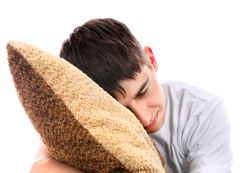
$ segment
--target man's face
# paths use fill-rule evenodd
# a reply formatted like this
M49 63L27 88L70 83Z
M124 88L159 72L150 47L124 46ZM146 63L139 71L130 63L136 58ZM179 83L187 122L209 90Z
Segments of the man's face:
M126 93L125 99L122 94L117 91L114 91L114 95L115 95L119 103L131 110L134 113L148 133L153 133L158 131L164 125L166 107L164 93L162 87L158 81L155 72L158 70L156 69L151 70L148 66L144 65L141 72L136 75L135 79L126 79L118 83L125 89Z

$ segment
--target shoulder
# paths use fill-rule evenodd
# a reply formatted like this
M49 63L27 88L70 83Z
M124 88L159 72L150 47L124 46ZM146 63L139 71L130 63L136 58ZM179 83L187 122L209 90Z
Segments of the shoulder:
M162 83L162 85L165 95L165 97L169 96L170 93L171 95L171 96L180 101L193 101L197 100L197 101L209 103L212 102L223 102L223 99L219 96L211 93L205 90L195 86L193 86L188 83L180 81L166 81ZM185 96L185 100L184 98Z
M228 118L227 112L224 106L223 99L219 96L213 94L203 89L193 86L192 86L185 82L173 81L167 81L162 84L166 100L166 118L164 126L164 129L161 129L162 134L166 134L166 141L170 154L174 155L178 158L171 158L183 166L183 162L187 163L190 171L201 169L199 168L205 169L208 167L219 169L220 166L228 165L225 169L231 165L232 156L230 146L230 124Z
M192 130L194 133L197 129L202 128L207 130L207 132L217 129L212 127L216 126L217 127L228 121L228 117L227 112L225 108L223 99L219 96L211 93L203 89L193 86L192 86L185 82L173 81L168 81L162 84L164 91L167 106L166 108L167 112L166 116L174 120L171 124L177 123L179 124L175 126L184 130L185 129L189 134Z
M210 140L215 137L212 134L220 133L225 135L230 132L230 127L228 121L228 117L226 109L224 105L223 99L219 96L211 93L203 89L193 86L192 86L185 82L173 81L169 81L162 84L165 94L167 105L167 109L172 108L168 112L168 116L174 120L171 124L177 123L176 127L177 129L171 129L173 130L182 132L183 136L182 136L185 141L191 145L197 142L196 140L205 138Z

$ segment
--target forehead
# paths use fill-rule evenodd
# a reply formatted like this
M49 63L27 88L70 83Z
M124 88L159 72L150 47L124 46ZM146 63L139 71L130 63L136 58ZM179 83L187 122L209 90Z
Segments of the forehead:
M141 68L141 72L137 72L135 78L133 79L125 79L119 82L120 85L124 87L129 87L127 88L133 87L129 84L139 84L144 82L143 79L146 79L150 74L150 69L145 65L144 64Z
M150 78L152 70L145 65L141 67L141 72L137 73L134 79L126 79L119 82L119 83L123 88L126 92L126 98L135 96L140 89L143 84ZM115 91L114 90L114 94L117 98L119 101L119 98L124 97L119 92Z

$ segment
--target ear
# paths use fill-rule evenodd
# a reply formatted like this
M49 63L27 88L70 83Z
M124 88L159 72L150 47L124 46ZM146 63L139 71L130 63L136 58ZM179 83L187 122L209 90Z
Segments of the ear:
M145 46L144 50L146 53L149 59L149 61L152 65L156 73L158 70L158 65L155 57L152 50L149 46Z

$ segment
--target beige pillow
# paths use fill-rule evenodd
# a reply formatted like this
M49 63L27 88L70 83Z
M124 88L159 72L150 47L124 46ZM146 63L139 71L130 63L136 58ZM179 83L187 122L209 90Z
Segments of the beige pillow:
M61 58L52 55L40 49L25 43L14 41L10 41L7 46L9 66L19 99L26 113L49 153L56 159L74 166L79 169L91 172L155 172L159 173L163 172L167 172L164 162L159 152L136 117L127 109L121 105L88 77L75 67Z

